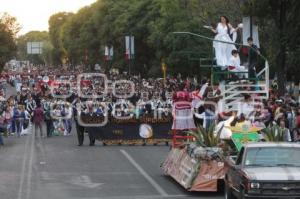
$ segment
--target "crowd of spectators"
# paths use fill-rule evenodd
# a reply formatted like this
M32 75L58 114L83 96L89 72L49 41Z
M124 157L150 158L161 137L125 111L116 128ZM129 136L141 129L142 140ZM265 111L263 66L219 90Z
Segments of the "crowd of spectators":
M45 121L46 125L46 133L40 132L40 136L65 135L71 135L73 116L81 112L92 112L98 115L110 114L112 116L123 117L135 115L137 117L147 114L166 116L172 114L172 109L178 92L182 92L187 93L187 101L191 102L191 107L199 117L194 117L196 125L202 125L206 127L213 122L217 123L225 118L222 118L223 113L214 114L215 110L208 106L195 107L194 101L202 100L206 101L211 100L217 103L222 97L217 86L210 86L208 80L197 81L196 78L169 77L165 79L159 78L142 78L140 75L116 74L109 73L105 75L85 74L81 75L80 70L71 74L67 72L59 71L50 71L33 74L26 73L22 74L7 74L1 76L1 84L0 129L3 135L7 136L14 135L18 137L32 132L31 125ZM245 117L258 125L265 127L276 124L288 131L289 135L286 141L296 141L300 140L300 109L298 101L292 96L288 95L281 97L277 95L276 89L270 90L270 98L260 102L264 105L258 107L247 105L251 100L251 96L246 96L243 102L245 109L238 113L238 117ZM15 87L18 91L16 96L6 96L4 91L7 83ZM43 110L43 116L37 116L39 107ZM3 143L1 136L0 143Z

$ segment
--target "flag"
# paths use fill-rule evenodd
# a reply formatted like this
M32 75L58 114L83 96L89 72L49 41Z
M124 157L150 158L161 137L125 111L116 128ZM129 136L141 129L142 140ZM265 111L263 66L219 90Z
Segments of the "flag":
M129 60L134 58L135 51L134 46L134 36L125 36L125 56L126 60Z
M109 50L108 46L105 46L105 53L104 54L106 62L107 61L109 60Z
M105 46L105 61L107 61L112 60L113 56L113 47L111 47Z

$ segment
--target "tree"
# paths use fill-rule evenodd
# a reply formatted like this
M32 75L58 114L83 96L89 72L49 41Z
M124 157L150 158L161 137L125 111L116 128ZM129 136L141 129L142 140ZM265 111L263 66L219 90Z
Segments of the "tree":
M98 56L100 45L100 40L97 39L98 28L94 24L93 17L94 11L94 7L88 6L79 10L77 14L71 17L63 26L61 32L62 45L66 51L66 55L71 64L74 65L78 64L91 65L95 64L98 60Z
M187 36L177 36L172 32L179 31L185 31L198 33L211 37L214 35L202 26L207 25L213 21L217 22L221 14L218 7L221 7L223 12L227 13L233 23L240 22L241 16L240 5L239 0L216 0L210 1L188 0L119 0L100 0L95 3L80 10L75 14L70 16L63 24L54 21L55 18L61 17L61 14L52 16L50 20L50 36L56 53L62 48L72 64L86 64L91 66L100 61L104 53L104 48L106 45L114 47L114 58L112 62L112 66L124 70L128 70L129 63L125 60L125 35L131 35L135 37L135 58L132 65L131 70L135 75L139 73L146 76L161 76L161 62L163 58L168 64L168 72L174 74L179 72L185 75L198 74L201 72L199 65L199 58L212 57L212 42L207 40L200 39ZM105 63L107 70L111 63Z
M49 34L51 43L53 46L53 50L52 54L53 64L56 65L62 65L65 58L65 51L62 44L61 35L61 31L63 26L73 14L73 13L64 12L60 12L51 16L49 20Z
M300 59L299 56L300 48L299 31L300 21L298 12L300 8L300 2L295 0L279 0L275 1L269 0L250 0L245 2L244 9L245 14L258 17L258 22L261 29L260 33L263 46L266 50L267 56L270 61L270 65L273 66L277 74L279 88L279 92L282 96L285 92L285 86L288 74L294 74L298 70L299 72L299 63Z
M17 49L16 46L16 35L20 29L20 27L17 22L15 18L6 13L5 13L0 16L0 41L1 45L0 46L0 70L2 70L6 62L10 60L15 54Z
M199 74L204 72L199 69L199 59L211 57L213 56L212 43L211 41L188 36L175 36L172 32L194 32L209 37L213 37L213 34L209 31L203 28L203 25L209 25L217 22L222 14L220 12L220 7L224 13L230 14L229 16L232 21L236 22L241 15L241 12L235 7L239 7L239 1L236 0L232 1L222 1L218 0L210 1L204 1L192 0L188 1L182 0L164 0L166 1L156 0L154 2L159 12L159 17L149 23L150 29L149 44L154 46L156 53L156 60L161 60L161 58L165 58L169 66L171 72L175 73L179 72L184 75ZM156 66L160 66L157 62Z
M16 18L12 16L11 16L7 13L2 13L2 15L0 15L0 23L5 25L5 27L6 31L11 33L12 34L15 39L17 34L20 31L21 27L19 23L18 23Z

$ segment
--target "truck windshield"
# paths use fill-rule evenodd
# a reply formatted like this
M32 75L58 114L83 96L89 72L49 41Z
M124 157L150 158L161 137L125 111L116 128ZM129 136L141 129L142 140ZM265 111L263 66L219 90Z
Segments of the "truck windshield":
M252 148L248 149L245 158L245 166L256 166L275 167L280 166L295 167L299 167L300 165L300 148L284 147L265 147L263 148Z

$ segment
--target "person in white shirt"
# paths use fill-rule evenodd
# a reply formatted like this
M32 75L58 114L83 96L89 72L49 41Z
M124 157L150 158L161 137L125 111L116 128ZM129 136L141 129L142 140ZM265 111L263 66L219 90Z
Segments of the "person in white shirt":
M252 102L251 97L250 95L245 95L244 100L239 108L237 115L239 117L241 117L242 114L246 119L250 119L254 112L254 107L252 103L250 102Z
M228 66L228 70L232 72L243 72L246 74L240 73L236 75L241 78L244 76L247 78L248 78L248 71L246 67L245 66L241 66L240 63L240 58L237 50L232 50L232 55L229 60Z

